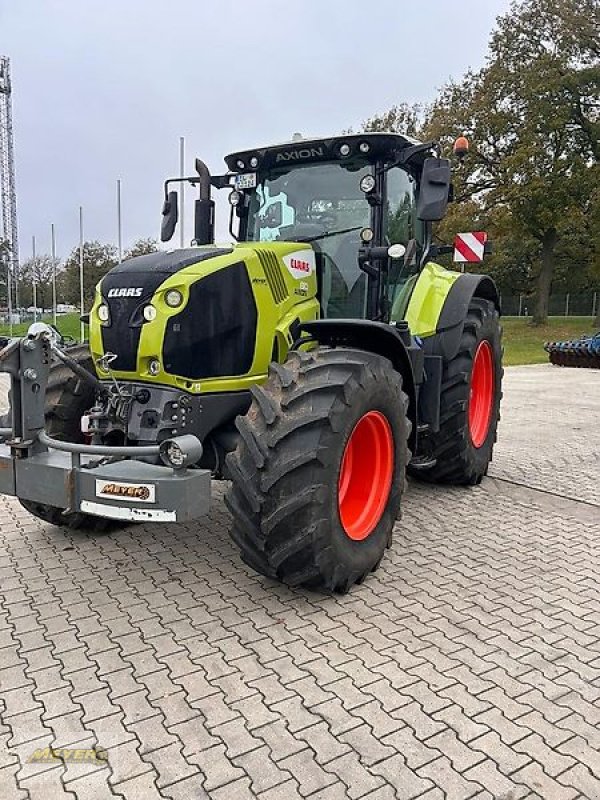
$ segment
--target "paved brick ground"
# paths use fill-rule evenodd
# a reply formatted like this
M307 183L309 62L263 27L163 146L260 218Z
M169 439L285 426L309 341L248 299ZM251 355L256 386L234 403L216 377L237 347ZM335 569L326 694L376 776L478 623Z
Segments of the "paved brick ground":
M0 496L0 799L104 798L198 800L378 798L600 798L600 550L600 373L541 367L508 369L500 440L491 477L475 489L444 489L411 484L392 550L377 574L344 598L292 591L256 576L242 565L227 535L228 517L219 495L210 516L196 525L136 527L116 535L92 538L49 527L26 514L15 501ZM33 752L47 748L105 748L109 759L91 764L63 753L55 763L29 763Z

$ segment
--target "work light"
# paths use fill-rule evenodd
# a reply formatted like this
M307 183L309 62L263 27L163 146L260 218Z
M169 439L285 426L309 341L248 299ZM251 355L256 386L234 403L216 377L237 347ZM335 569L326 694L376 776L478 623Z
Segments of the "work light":
M104 323L108 322L110 317L110 313L109 308L107 304L103 304L98 307L98 312L97 310L99 320Z
M374 190L376 185L376 181L373 175L367 174L361 179L360 184L360 188L365 194L369 194Z
M159 456L164 464L171 467L175 470L182 470L199 462L202 456L203 450L202 444L196 436L189 434L165 440L159 445Z

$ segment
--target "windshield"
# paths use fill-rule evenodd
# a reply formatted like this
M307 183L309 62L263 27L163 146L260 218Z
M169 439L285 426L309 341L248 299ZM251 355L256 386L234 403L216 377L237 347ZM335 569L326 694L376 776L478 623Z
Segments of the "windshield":
M371 225L371 209L359 185L362 177L371 171L371 166L366 163L343 164L339 163L320 163L284 170L273 171L262 178L250 199L245 239L252 241L310 241L321 261L321 302L323 315L330 317L364 317L366 294L366 275L359 268L360 229Z
M360 178L369 171L368 165L343 165L339 163L321 163L285 170L274 171L263 177L251 197L248 213L246 239L252 241L293 241L317 237L337 231L369 226L370 217L369 206L359 186Z

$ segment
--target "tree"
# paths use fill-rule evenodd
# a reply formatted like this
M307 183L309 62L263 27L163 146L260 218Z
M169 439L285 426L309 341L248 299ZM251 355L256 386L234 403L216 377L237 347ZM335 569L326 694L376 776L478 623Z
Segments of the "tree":
M149 238L142 238L136 241L132 246L132 247L125 251L124 258L127 259L156 252L159 250L158 243L154 238L147 237Z
M90 241L83 244L84 302L86 307L91 305L94 298L95 288L98 283L110 269L118 263L116 249L113 245L101 243L97 241ZM64 277L64 292L66 301L78 306L80 301L80 258L79 247L75 247L65 262Z
M45 310L52 306L52 281L54 269L58 271L60 263L58 259L52 259L51 255L41 254L26 260L21 267L21 302L27 307L33 304L33 283L36 287L36 300L37 306Z
M479 71L471 71L443 87L434 103L429 107L400 105L367 121L366 129L399 131L423 140L437 140L448 153L457 134L464 133L471 139L472 149L463 169L456 170L454 177L456 204L451 206L447 217L435 230L447 243L458 230L486 229L495 240L496 254L486 261L486 269L510 291L536 291L534 323L542 323L547 316L549 295L555 279L565 291L595 286L600 278L598 228L600 125L599 87L600 83L600 7L596 0L518 0L498 21L490 42L486 65Z
M499 19L491 40L487 64L478 73L468 72L462 81L448 84L434 105L425 126L432 135L447 142L460 130L472 138L473 146L464 180L459 181L459 195L477 198L487 210L501 205L509 209L513 222L513 233L537 243L535 272L536 296L533 320L536 325L546 321L550 291L559 249L572 227L573 219L581 213L592 214L597 177L600 135L598 89L600 85L600 8L594 0L524 0L513 3L508 13Z
M373 132L397 132L418 139L422 137L424 124L429 108L421 104L414 104L402 103L393 107L386 112L374 116L363 123L363 130Z

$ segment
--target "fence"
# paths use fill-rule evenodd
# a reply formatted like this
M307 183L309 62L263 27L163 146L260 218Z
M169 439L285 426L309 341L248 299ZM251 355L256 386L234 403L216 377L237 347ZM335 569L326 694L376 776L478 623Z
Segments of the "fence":
M598 312L600 301L600 291L581 294L574 294L568 293L551 295L549 299L549 316L587 316L595 317ZM535 299L529 295L518 295L501 293L501 303L502 313L506 316L532 316Z

